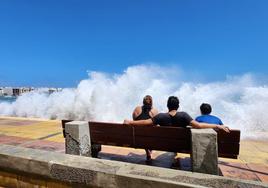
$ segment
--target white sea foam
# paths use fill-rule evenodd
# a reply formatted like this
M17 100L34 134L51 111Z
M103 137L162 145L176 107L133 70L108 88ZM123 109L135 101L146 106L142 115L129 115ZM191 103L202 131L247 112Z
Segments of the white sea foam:
M114 122L121 122L126 118L130 119L132 111L136 105L140 105L144 95L149 94L153 96L154 102L154 106L160 111L167 111L166 106L166 101L169 95L175 95L179 97L181 103L180 109L187 112L193 117L199 115L199 107L201 103L206 102L211 104L213 108L213 114L221 117L224 123L233 128L242 130L242 137L256 138L268 140L268 114L266 116L268 104L268 88L266 84L262 85L257 82L253 75L247 74L237 77L229 77L224 81L220 82L200 83L194 81L184 80L180 70L176 68L167 68L154 65L139 65L130 67L122 74L111 75L99 72L89 72L89 78L81 81L76 88L63 89L61 92L57 92L49 95L42 91L38 91L24 94L11 104L7 103L0 103L0 114L10 116L35 117L54 119L68 119L91 120Z

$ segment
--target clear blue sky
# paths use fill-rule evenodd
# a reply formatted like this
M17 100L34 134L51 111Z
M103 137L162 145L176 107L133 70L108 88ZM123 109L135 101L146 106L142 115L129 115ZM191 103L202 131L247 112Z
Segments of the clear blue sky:
M97 0L93 1L85 0L0 0L0 86L38 86L73 87L82 79L87 77L86 70L91 70L112 73L120 73L129 66L150 62L156 62L164 66L175 64L188 71L192 70L201 74L212 80L222 80L228 75L238 75L249 72L266 75L268 74L268 0L213 0L209 1L203 0L124 0L120 1L112 0Z

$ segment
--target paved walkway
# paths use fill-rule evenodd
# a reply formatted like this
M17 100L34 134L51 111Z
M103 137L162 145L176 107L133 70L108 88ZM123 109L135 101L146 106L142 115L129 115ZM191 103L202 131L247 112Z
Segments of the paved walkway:
M64 145L64 139L62 133L61 121L56 120L47 120L24 118L0 117L0 144L6 144L52 151L64 153L65 150ZM231 159L219 158L219 166L223 176L251 180L260 181L268 183L268 142L244 140L241 140L240 154L238 159ZM119 147L103 146L102 151L99 158L129 162L133 163L151 165L155 166L185 170L190 171L190 157L186 154L177 154L166 152L154 151L152 156L153 160L151 164L146 164L145 159L145 151L140 149L135 149Z

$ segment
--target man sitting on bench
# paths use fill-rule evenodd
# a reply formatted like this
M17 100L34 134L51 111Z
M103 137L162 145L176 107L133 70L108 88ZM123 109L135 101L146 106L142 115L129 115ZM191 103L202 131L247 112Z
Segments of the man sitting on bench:
M201 115L201 116L196 117L196 119L195 120L202 123L202 122L207 123L215 124L219 125L223 125L222 121L221 120L221 119L216 116L211 115L212 108L210 104L206 103L202 103L200 107Z
M152 118L145 120L140 120L134 121L128 120L124 120L124 124L133 125L153 125L168 126L172 126L185 127L189 125L190 125L194 128L199 128L197 129L206 128L215 128L224 130L225 132L229 132L229 128L227 126L221 125L212 124L204 123L197 122L197 121L192 119L186 112L179 112L177 111L179 107L179 99L175 96L170 96L167 102L167 106L169 111L166 113L160 113Z

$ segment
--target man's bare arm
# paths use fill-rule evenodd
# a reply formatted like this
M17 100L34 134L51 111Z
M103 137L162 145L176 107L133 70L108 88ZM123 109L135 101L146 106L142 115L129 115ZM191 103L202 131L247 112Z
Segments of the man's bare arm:
M224 130L226 132L230 132L228 127L223 125L210 124L206 123L200 123L194 120L193 119L190 123L193 128L199 128L197 129L206 128L216 128Z

